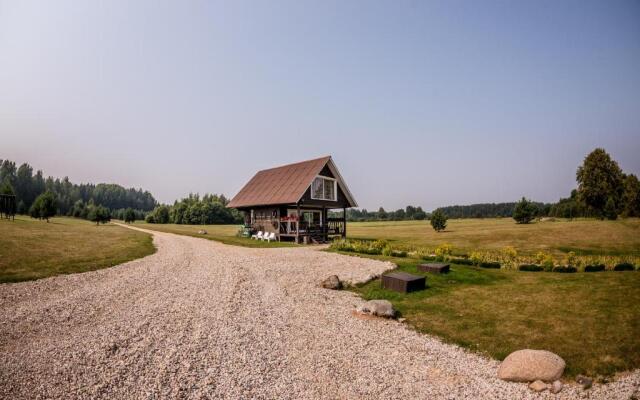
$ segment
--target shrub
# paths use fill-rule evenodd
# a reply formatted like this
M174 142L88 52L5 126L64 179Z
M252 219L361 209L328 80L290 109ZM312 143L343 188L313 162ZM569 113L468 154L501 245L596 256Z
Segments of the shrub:
M634 265L628 262L622 262L624 263L620 263L614 266L614 271L634 271L635 269Z
M57 201L56 197L53 192L48 190L44 193L43 193L36 198L29 211L31 217L34 218L44 219L49 223L49 218L56 215L57 207Z
M470 254L469 258L474 265L478 265L484 261L485 261L485 256L483 253L476 251L475 251Z
M396 257L402 258L407 257L407 252L402 250L392 250L391 256Z
M523 264L518 267L518 269L521 271L528 271L532 272L543 271L544 269L542 266L534 264Z
M134 211L132 208L128 208L125 210L124 217L124 222L127 223L135 222L136 218L136 216Z
M535 258L537 264L542 264L544 261L548 256L548 254L542 251L540 251L536 253Z
M446 256L450 255L452 252L452 247L450 244L444 243L436 247L435 252L436 256L444 258Z
M552 271L552 270L554 267L554 261L552 256L547 254L541 263L542 268L543 267L545 271Z
M450 259L451 263L462 265L472 265L474 264L472 260L465 258L452 258Z
M565 264L568 265L575 265L577 262L577 257L575 253L576 252L571 251L569 252L568 252L565 258Z
M573 266L567 265L569 266L559 266L553 267L552 271L554 272L563 273L573 273L577 272L577 268Z
M393 251L389 245L382 250L382 255L387 256L391 256L393 252Z
M584 272L597 272L604 271L605 269L605 265L603 264L595 264L593 265L586 265L584 269Z
M98 225L101 223L105 224L110 221L110 213L109 209L100 205L94 206L96 205L90 205L88 209L87 219L94 222Z
M479 267L484 268L495 269L499 269L501 266L499 262L495 262L485 261L480 263L479 262Z

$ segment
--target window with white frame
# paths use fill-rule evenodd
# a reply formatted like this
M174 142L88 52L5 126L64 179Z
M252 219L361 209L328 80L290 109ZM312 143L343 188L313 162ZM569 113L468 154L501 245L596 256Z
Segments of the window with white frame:
M311 198L317 200L321 200L336 201L337 187L337 180L330 178L321 176L317 176L314 180L312 184L311 191Z

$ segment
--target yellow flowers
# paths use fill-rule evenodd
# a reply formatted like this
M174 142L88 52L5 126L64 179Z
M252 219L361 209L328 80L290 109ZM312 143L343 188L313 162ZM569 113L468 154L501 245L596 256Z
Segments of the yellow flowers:
M452 249L453 249L451 245L447 243L443 243L436 248L435 251L436 256L440 257L444 257L452 254Z

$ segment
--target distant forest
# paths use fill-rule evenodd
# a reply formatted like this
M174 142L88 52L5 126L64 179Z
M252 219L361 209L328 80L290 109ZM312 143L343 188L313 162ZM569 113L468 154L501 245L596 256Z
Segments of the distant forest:
M447 217L456 219L461 218L484 218L507 217L511 217L513 213L516 203L514 202L508 202L504 203L484 203L468 205L458 205L443 207L436 209L443 212ZM552 208L552 204L549 204L534 202L534 204L538 210L538 215L549 215L550 211Z
M33 203L38 196L48 191L55 195L58 215L77 216L90 204L101 205L115 213L128 208L138 211L138 215L151 210L158 204L150 192L132 188L127 189L117 184L75 184L69 181L68 177L61 178L45 177L41 169L35 172L29 164L25 163L16 168L16 162L0 159L0 190L4 193L12 193L16 195L17 209L17 214L27 214Z
M201 197L194 193L170 205L160 205L148 191L132 188L126 189L118 184L74 184L66 177L62 179L50 177L45 178L40 169L34 175L32 166L25 163L16 168L16 162L0 159L0 193L16 194L18 214L28 214L32 204L39 195L50 191L55 197L57 210L55 214L87 218L91 209L100 206L105 207L113 218L124 219L125 211L133 212L135 219L144 219L151 223L204 224L219 224L242 223L243 217L239 210L227 208L228 200L224 195L206 194ZM532 202L536 217L560 217L565 218L588 217L616 219L619 215L625 217L640 217L640 182L635 175L624 173L604 149L596 149L585 157L583 165L579 166L576 174L577 188L572 190L569 197L560 199L557 203ZM439 208L448 218L479 218L512 217L516 206L515 202L447 206ZM363 209L347 209L348 221L392 221L429 219L431 215L418 206L408 206L390 212L381 207L376 212Z

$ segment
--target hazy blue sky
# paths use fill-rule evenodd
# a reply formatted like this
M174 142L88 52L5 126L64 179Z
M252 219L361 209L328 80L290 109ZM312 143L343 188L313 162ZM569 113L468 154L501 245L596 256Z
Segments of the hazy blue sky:
M524 195L540 201L555 201L575 187L575 170L586 154L595 147L605 147L627 172L640 173L640 1L388 1L266 1L244 2L44 1L0 1L0 157L27 162L53 176L68 176L75 182L111 182L148 189L161 201L169 202L190 192L222 192L232 197L257 169L332 154L361 207L394 209L410 203L430 209L441 205L512 201Z

